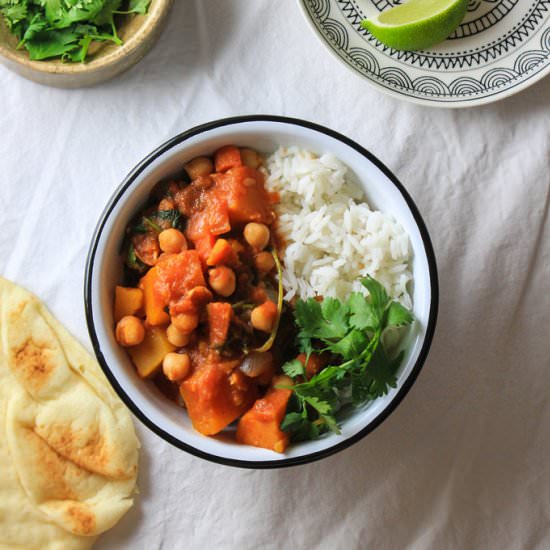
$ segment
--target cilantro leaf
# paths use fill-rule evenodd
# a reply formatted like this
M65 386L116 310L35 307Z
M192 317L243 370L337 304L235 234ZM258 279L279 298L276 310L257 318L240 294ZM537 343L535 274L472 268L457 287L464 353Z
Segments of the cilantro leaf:
M393 327L391 326L397 327L409 325L413 322L413 317L410 311L398 302L393 301L390 305L387 312L387 327Z
M283 372L288 376L294 379L301 376L305 377L306 374L304 366L299 360L296 359L291 361L286 362L282 367Z
M332 352L342 356L346 361L358 356L365 348L368 344L369 340L365 332L355 329L354 329L336 343L327 345L327 349Z
M379 347L373 357L365 374L365 381L368 385L370 399L374 399L382 396L388 393L389 389L396 387L396 372L402 360L404 354L400 353L393 361L389 360L382 347Z
M321 310L324 321L325 321L322 326L318 328L317 333L318 337L323 338L342 338L346 333L348 329L348 320L349 310L347 304L343 303L336 299L331 297L325 297L321 304Z
M280 426L281 430L286 431L294 431L300 429L305 419L302 413L294 412L289 412L284 418Z
M25 46L29 52L29 56L31 60L41 60L53 57L62 56L70 52L78 47L77 41L79 38L78 34L68 28L63 30L53 30L40 32L36 33L33 37L25 42Z
M320 415L320 418L324 423L333 433L339 434L342 432L341 431L335 417L331 415Z
M114 20L115 12L120 8L122 1L120 0L103 0L102 5L100 10L95 13L92 20L94 24L99 25L107 25L111 26L114 25Z
M292 442L297 442L316 439L320 436L323 430L319 423L313 422L306 418L301 417L301 422L296 421L288 426L285 424L286 416L281 425L281 429L289 433ZM292 415L296 413L288 413Z
M350 325L355 328L362 330L374 330L377 325L379 320L374 310L373 306L369 303L364 295L360 293L352 293L348 301L350 313Z
M28 8L27 4L22 3L18 4L12 4L8 1L7 5L4 3L0 4L0 10L3 14L7 22L10 29L11 30L20 22L24 20L28 17Z
M300 300L296 303L295 314L296 322L300 328L300 335L304 337L314 337L319 326L322 316L321 307L320 303L311 298L306 301Z
M304 397L304 401L314 408L316 411L322 415L330 413L332 409L329 403L320 399L319 397Z
M380 321L385 308L389 301L388 295L383 285L370 276L361 280L361 284L369 291L369 296L375 313Z
M152 0L130 0L128 10L129 13L133 13L146 14L151 1Z

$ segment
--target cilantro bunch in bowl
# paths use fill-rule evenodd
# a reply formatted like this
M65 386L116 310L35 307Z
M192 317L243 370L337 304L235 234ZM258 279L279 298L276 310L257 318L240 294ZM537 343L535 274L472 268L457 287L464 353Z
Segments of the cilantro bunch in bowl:
M389 297L382 284L368 276L360 282L368 290L369 298L355 291L345 302L328 296L320 301L313 298L297 301L294 315L298 330L297 343L299 350L306 356L305 361L293 360L286 363L282 368L286 375L293 379L294 385L286 386L294 392L280 428L290 434L293 441L313 440L329 430L339 435L338 413L348 406L360 407L386 394L390 388L396 388L396 374L404 356L404 351L395 354L383 337L390 330L411 325L414 320L412 313L401 304ZM308 376L306 366L312 354L329 356L328 364L313 376Z
M117 33L117 17L132 14L146 14L151 0L0 0L0 13L4 18L9 29L19 40L18 49L26 48L31 60L40 60L58 58L68 62L84 62L87 58L93 42L112 42L121 46L122 42Z

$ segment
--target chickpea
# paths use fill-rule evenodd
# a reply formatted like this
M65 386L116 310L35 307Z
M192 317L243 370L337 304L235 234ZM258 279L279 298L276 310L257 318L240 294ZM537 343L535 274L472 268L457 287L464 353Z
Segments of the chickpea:
M268 300L261 305L254 308L251 312L251 322L253 327L258 330L269 333L272 331L277 315L277 306L273 301Z
M190 338L190 333L183 333L178 330L173 324L170 324L167 329L166 332L169 343L177 347L183 347L189 344Z
M266 247L269 242L270 238L270 230L265 224L252 222L247 224L244 228L244 236L245 240L249 243L251 247L258 250L262 250Z
M211 159L205 156L193 158L189 163L187 163L184 167L192 181L201 176L207 176L214 172L214 167L213 163Z
M173 210L175 206L174 201L170 198L163 198L160 202L158 208L159 211L166 211Z
M275 261L271 253L263 251L254 256L254 260L256 267L260 272L267 273L272 270L275 266Z
M187 242L185 237L183 233L178 230L174 228L170 228L162 231L159 235L159 245L162 251L168 253L178 253L182 251L187 249Z
M218 294L222 296L227 297L234 293L236 288L236 278L235 273L232 269L225 266L220 266L209 271L209 283L212 289Z
M163 372L168 379L174 382L182 380L188 375L191 365L190 359L187 353L169 353L164 357L162 366Z
M145 329L141 320L135 316L129 315L121 318L116 325L115 336L118 343L122 346L126 347L138 345L143 342L145 335Z
M188 313L182 313L172 316L171 320L176 329L182 333L186 334L190 334L198 326L199 322L199 314L190 312Z
M186 298L192 302L194 306L199 307L203 306L212 301L213 297L211 291L204 286L197 286L186 293Z
M247 148L242 148L240 151L243 164L246 166L257 169L263 162L261 156L255 151L251 149Z

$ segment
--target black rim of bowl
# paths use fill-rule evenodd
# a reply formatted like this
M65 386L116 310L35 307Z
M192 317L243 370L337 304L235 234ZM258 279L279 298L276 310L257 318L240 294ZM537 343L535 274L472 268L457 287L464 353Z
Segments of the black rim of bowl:
M133 169L111 197L99 220L93 236L86 263L84 287L84 297L86 318L89 332L95 354L103 371L120 398L139 420L153 432L176 447L198 457L217 463L236 467L258 469L267 469L306 464L327 457L351 446L379 426L395 409L409 391L423 366L429 351L435 330L438 310L439 294L436 260L432 244L424 222L413 200L403 186L390 170L372 154L354 141L334 131L320 125L300 119L279 116L263 115L249 115L220 119L194 127L170 139L151 153ZM124 193L150 164L167 151L192 137L213 129L248 122L272 122L304 127L323 134L342 142L362 155L379 168L397 188L406 202L419 229L428 262L431 292L430 312L424 340L417 360L410 373L394 397L381 413L356 434L320 451L299 457L292 457L269 461L253 461L227 458L207 453L181 441L165 431L149 419L132 400L119 383L106 362L100 347L94 324L92 300L92 284L94 264L98 244L106 223L112 211Z

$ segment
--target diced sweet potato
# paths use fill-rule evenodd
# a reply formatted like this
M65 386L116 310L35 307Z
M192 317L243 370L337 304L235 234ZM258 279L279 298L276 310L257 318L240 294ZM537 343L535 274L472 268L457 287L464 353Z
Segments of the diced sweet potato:
M175 350L176 348L170 344L167 338L165 329L158 327L151 327L146 330L144 341L140 344L126 349L127 350L137 370L138 374L141 378L150 378L160 369L163 360L166 354Z
M317 374L327 363L327 359L321 355L316 353L312 353L306 363L306 354L300 353L296 359L302 363L305 367L306 375L308 379Z
M232 168L242 165L242 161L241 154L238 148L234 146L228 145L230 146L225 146L217 150L214 155L215 166L216 172L223 172Z
M224 174L215 175L216 186L223 192L227 202L230 222L238 224L252 222L257 222L269 224L273 221L274 217L269 197L264 188L264 178L261 172L252 168L244 166L239 166Z
M203 194L201 201L201 209L193 212L189 218L186 229L186 237L193 241L202 237L207 234L218 235L229 232L231 228L227 203L226 199L219 193L214 190L209 190Z
M208 218L207 222L208 224L209 232L214 235L220 235L231 231L227 200L217 188L208 191L205 195L206 212Z
M287 434L280 429L280 425L285 415L287 404L292 391L287 389L271 388L265 396L265 397L256 401L251 409L245 413L239 421L236 436L237 441L241 443L272 450L281 453L285 450L289 443L289 438Z
M198 211L191 214L187 222L185 233L186 238L194 242L197 240L202 238L210 233L208 223L208 217L207 212L202 211Z
M179 299L192 289L198 286L206 286L201 263L197 250L186 250L176 254L174 254L163 257L155 267L158 271L157 277L154 283L154 288L157 295L163 299L165 304Z
M227 339L228 332L233 315L233 309L230 303L224 302L213 302L206 305L207 309L209 332L209 344L213 347L218 347L224 344Z
M143 292L144 304L146 319L150 325L155 326L166 324L169 322L169 316L164 309L169 301L157 293L156 286L159 276L158 265L149 270L140 282L140 286Z
M208 257L206 262L208 266L215 266L220 265L235 266L238 262L238 258L237 254L229 242L224 239L217 239Z
M206 265L206 261L216 241L216 237L208 232L207 234L195 239L194 242L195 248L202 262Z
M198 369L180 385L180 391L193 425L196 430L205 435L213 435L221 431L250 407L257 395L256 386L246 381L246 387L241 384L231 384L231 375L215 364L205 364L205 365Z
M140 312L143 308L143 292L140 288L125 287L117 285L115 289L114 321L117 322L123 317L129 315L134 315Z

